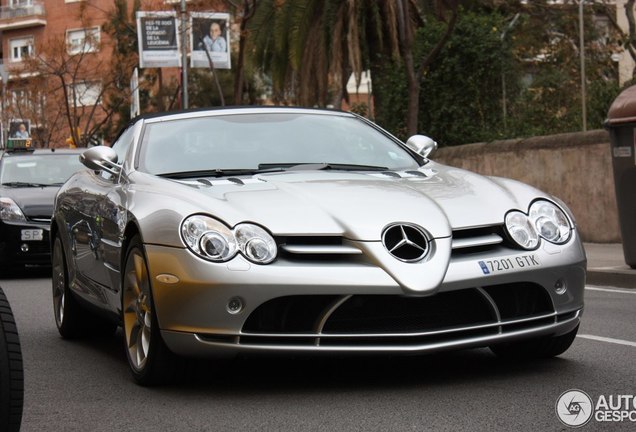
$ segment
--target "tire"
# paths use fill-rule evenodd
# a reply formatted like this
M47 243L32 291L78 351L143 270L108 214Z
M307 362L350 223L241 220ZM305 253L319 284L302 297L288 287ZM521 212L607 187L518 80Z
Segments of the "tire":
M162 384L170 381L175 374L177 358L167 347L161 336L153 300L151 284L149 276L147 262L139 236L134 236L127 249L124 271L122 275L122 325L124 333L125 350L128 363L134 379L139 385L148 386Z
M549 358L557 356L564 353L570 347L574 340L578 331L579 325L575 329L563 335L557 336L539 338L521 341L495 345L489 348L498 356L502 358L513 359L528 359Z
M0 431L16 432L20 429L23 407L23 397L24 387L23 366L20 342L16 325L9 303L4 293L0 287Z
M53 308L56 326L61 336L66 339L72 339L89 336L94 337L112 336L116 329L116 323L112 322L93 316L83 309L70 290L69 283L69 275L68 268L62 242L58 233L54 241L52 252L52 286Z

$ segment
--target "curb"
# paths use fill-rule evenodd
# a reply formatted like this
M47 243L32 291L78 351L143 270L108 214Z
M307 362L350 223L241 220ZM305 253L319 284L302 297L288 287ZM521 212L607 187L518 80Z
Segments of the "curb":
M620 267L622 268L591 268L587 270L587 275L586 284L604 286L610 286L620 288L636 289L636 270L633 270Z

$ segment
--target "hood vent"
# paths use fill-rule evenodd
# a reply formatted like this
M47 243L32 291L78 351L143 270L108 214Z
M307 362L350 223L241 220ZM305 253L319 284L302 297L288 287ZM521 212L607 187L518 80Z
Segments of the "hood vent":
M410 175L420 177L427 178L428 176L424 173L420 171L415 170L411 170L409 171L405 171L405 173Z
M403 177L399 174L395 172L391 171L382 171L381 174L391 177L396 178L401 178Z

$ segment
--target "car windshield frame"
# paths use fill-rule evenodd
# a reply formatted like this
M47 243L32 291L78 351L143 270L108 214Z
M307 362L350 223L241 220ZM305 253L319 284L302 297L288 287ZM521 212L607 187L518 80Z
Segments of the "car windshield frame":
M76 172L84 168L79 159L79 154L75 153L66 153L32 154L14 155L6 155L0 159L0 186L5 187L37 187L60 186L64 183ZM76 170L65 170L67 166ZM60 162L64 159L64 163Z
M178 173L193 172L192 177L221 176L254 174L264 172L310 169L356 171L410 170L419 168L423 163L404 144L372 123L347 113L330 113L294 111L263 111L256 112L241 112L156 119L146 122L141 133L135 168L141 172L172 178L185 178Z

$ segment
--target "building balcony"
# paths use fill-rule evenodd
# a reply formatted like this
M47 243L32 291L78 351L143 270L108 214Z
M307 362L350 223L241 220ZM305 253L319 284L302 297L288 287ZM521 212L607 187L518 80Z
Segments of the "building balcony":
M4 6L0 7L0 31L4 31L32 27L43 26L47 24L45 7L43 2L31 1L24 4L9 6Z

